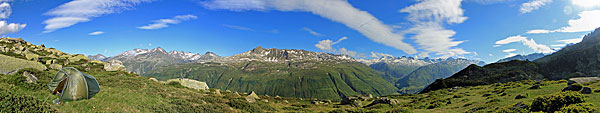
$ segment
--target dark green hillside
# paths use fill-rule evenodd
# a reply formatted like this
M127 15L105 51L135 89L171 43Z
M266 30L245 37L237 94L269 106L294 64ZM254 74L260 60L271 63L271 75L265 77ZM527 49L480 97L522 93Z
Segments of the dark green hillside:
M355 62L344 62L340 63L330 62L297 62L285 64L268 62L253 61L235 65L216 63L194 63L173 65L156 69L147 73L147 77L155 77L161 80L172 78L177 78L181 76L207 82L210 87L225 90L244 92L249 92L254 91L259 94L263 94L275 96L307 98L332 99L339 100L341 96L348 95L372 94L376 96L394 94L397 89L390 83L381 78L377 73L365 65ZM302 67L299 65L305 65L312 64L308 67Z
M536 60L534 61L544 66L544 71L540 73L547 75L547 78L555 80L558 79L563 79L572 77L587 76L599 76L600 74L600 28L585 36L581 42L576 44L565 47L559 51Z
M447 88L451 88L457 86L471 86L484 85L496 83L503 83L524 80L540 80L544 78L543 75L538 73L540 71L537 64L530 61L526 61L514 60L509 62L497 63L493 63L482 67L475 65L470 65L466 68L458 72L450 77L443 79L438 79L424 89L419 93L426 93L435 90Z
M452 59L428 65L420 67L411 73L407 76L395 82L395 86L399 88L401 93L409 94L416 93L420 91L428 85L432 83L437 79L446 78L459 71L471 64L483 65L484 63L479 61L463 59Z
M481 85L502 82L507 82L528 79L544 79L555 80L566 79L574 77L579 77L600 76L600 42L600 27L593 32L585 36L581 42L576 44L565 47L557 52L538 59L533 62L527 61L517 61L515 60L507 62L490 64L483 67L475 66L470 66L446 79L439 79L427 87L422 93L437 89L448 88L456 86L468 86Z
M394 82L399 79L407 76L413 71L422 66L418 65L396 65L384 62L380 62L373 64L372 64L368 66L377 71L384 72L383 77L390 82Z

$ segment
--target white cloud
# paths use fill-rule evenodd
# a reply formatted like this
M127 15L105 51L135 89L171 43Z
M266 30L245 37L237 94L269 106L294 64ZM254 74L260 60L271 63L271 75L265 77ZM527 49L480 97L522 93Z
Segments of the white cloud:
M488 54L489 56L493 56L493 54Z
M75 0L63 4L43 14L46 15L53 16L53 17L43 22L46 26L44 28L46 33L54 31L63 28L69 27L77 23L90 21L93 17L94 18L128 9L130 9L134 6L141 3L146 2L150 2L154 0Z
M493 45L493 47L500 47L502 45Z
M535 30L531 30L525 33L530 34L542 34L549 33L553 32L553 31L541 29L537 29Z
M598 0L571 0L571 3L574 5L585 7L587 8L588 7L600 6L600 1Z
M514 42L523 41L521 40L526 40L527 37L523 37L520 35L516 35L518 36L512 36L502 40L500 40L496 42L495 43L495 44L500 45L506 44Z
M573 38L575 39L571 39L559 40L555 42L561 42L566 44L577 43L581 42L583 38Z
M342 23L348 27L354 29L375 42L401 50L408 54L413 54L418 52L411 45L402 41L405 38L399 34L393 33L391 28L383 23L372 15L365 11L360 10L354 7L345 0L213 0L201 2L203 6L209 9L223 9L235 11L247 11L251 10L262 11L268 10L291 11L295 11L310 12L316 15L318 15L336 22Z
M223 26L228 28L240 30L249 31L256 31L254 29L246 27L234 25L223 24Z
M514 53L506 53L509 54L505 56L505 58L515 56L519 54Z
M12 12L10 4L6 2L4 2L0 4L0 19L6 19L10 16Z
M522 4L520 8L520 13L522 14L532 12L534 10L536 10L543 6L548 4L552 2L552 0L529 0L531 1Z
M472 53L464 51L460 48L453 48L464 41L456 41L449 37L453 37L456 33L455 31L447 29L443 27L446 24L459 24L463 22L468 18L463 15L464 13L463 9L460 7L462 0L423 0L420 2L407 7L400 10L400 12L407 13L409 14L407 18L409 21L413 23L412 27L403 32L407 34L415 34L412 37L418 45L420 45L419 49L423 49L428 52L422 52L418 55L421 57L428 56L429 52L433 52L437 55L441 55L440 58L444 58L466 54Z
M89 35L97 35L104 34L104 32L102 31L96 31L88 34Z
M508 52L506 53L510 52L513 52L517 50L515 49L505 49L507 50L503 50L503 52Z
M304 27L303 30L304 30L311 34L311 35L318 36L324 36L324 35L313 30L307 27Z
M339 49L339 50L332 47L332 46L341 42L342 41L347 39L347 37L343 37L334 42L331 40L322 40L317 43L319 44L315 44L315 48L316 47L325 52L330 52L340 54L348 55L355 58L364 58L365 56L364 54L356 52L357 51L353 51L347 50L347 49L343 47Z
M7 21L0 21L0 34L5 34L14 33L19 31L26 27L26 24L10 23L5 22Z
M168 24L178 24L182 22L182 21L186 21L194 19L197 19L197 16L188 14L189 15L179 15L175 16L172 18L167 19L163 19L155 20L154 23L146 25L147 26L142 26L136 28L143 29L159 29L163 28L168 27Z
M342 41L347 39L347 37L343 37L334 42L331 40L322 40L317 43L319 44L315 44L315 48L316 47L322 50L322 51L329 52L336 52L336 51L332 46Z
M600 10L593 10L589 11L584 11L579 13L578 15L580 18L572 20L569 20L568 23L570 25L554 30L545 30L543 29L531 30L526 33L533 34L542 33L561 32L580 32L591 31L599 27L600 27L600 17Z
M524 45L527 46L532 49L536 52L546 53L550 53L555 52L555 51L547 46L542 44L538 44L532 39L528 40L527 37L523 37L520 35L516 35L518 36L512 36L502 40L495 42L495 44L502 45L515 42L520 42Z
M516 0L464 0L467 2L474 2L480 4L486 5L500 3L511 2Z
M371 57L374 58L389 57L394 57L394 56L389 54L383 53L373 52L372 50L371 55Z

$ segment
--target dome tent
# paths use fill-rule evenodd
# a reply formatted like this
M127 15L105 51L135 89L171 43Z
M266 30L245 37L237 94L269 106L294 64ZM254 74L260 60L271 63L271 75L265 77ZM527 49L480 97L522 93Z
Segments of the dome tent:
M54 77L48 85L49 89L51 90L53 94L58 94L59 98L55 101L59 102L72 101L83 99L89 99L101 90L97 81L93 76L83 73L76 69L72 67L65 67L60 70Z

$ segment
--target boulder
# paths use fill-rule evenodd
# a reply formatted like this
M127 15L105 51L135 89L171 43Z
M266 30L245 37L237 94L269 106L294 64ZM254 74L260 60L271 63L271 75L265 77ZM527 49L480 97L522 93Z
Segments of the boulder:
M105 63L104 68L106 71L125 71L126 69L124 65L123 65L121 61L117 60L113 60L109 61L106 65Z
M580 93L585 94L591 94L592 92L591 88L587 87L583 87L581 91L580 92Z
M71 55L68 59L69 62L72 63L82 60L89 60L88 57L84 56L86 55L79 54L75 54L77 55Z
M256 102L256 99L260 99L253 90L250 94L249 92L249 95L245 97L246 100L251 103Z
M38 78L34 75L31 73L27 71L24 71L22 74L22 76L26 78L26 82L29 83L33 83L37 84L37 82Z
M62 69L62 65L56 64L50 64L50 66L48 66L52 69L56 69L58 70Z
M589 82L600 81L600 77L577 77L575 78L570 78L569 81L572 81L577 83L582 84Z
M573 85L568 85L570 86L566 87L562 90L563 92L566 91L580 91L583 87L579 84L571 84Z
M157 82L159 81L155 78L150 78L148 79L156 82Z
M349 105L357 107L363 107L361 100L356 96L352 96L348 97L349 96L344 96L344 98L343 96L340 104L345 105Z
M380 97L382 98L378 98L370 104L365 107L372 106L378 104L384 104L395 105L399 103L398 100L389 98L387 97Z
M27 60L37 61L39 59L39 55L32 53L26 53L25 56Z
M205 90L209 89L208 85L204 82L202 82L190 79L185 79L185 78L183 79L171 79L167 80L167 83L172 82L179 82L182 86L198 90Z

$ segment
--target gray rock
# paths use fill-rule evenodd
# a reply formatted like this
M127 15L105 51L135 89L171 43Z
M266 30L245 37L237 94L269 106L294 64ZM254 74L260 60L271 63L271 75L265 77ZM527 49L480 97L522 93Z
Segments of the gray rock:
M356 96L349 96L351 97L345 96L344 98L343 96L340 104L345 105L349 105L357 107L363 107L363 105L360 99L361 98L359 98Z
M389 98L387 97L380 97L382 98L378 98L370 104L364 107L372 106L378 104L384 104L395 105L399 103L398 100Z
M600 81L600 77L577 77L575 78L570 78L569 81L573 81L577 83L582 84L589 82Z
M37 84L37 82L38 78L34 75L31 73L27 71L24 71L22 75L24 77L26 77L26 82L29 83L33 83Z
M121 61L117 60L113 60L109 61L106 65L105 63L104 68L106 71L125 71L126 69L126 68Z
M256 102L256 99L260 99L260 96L259 98L253 90L250 94L249 92L249 95L245 97L246 100L251 103Z

